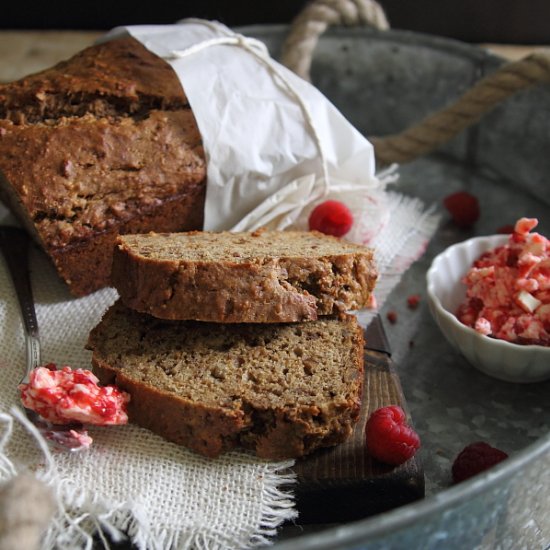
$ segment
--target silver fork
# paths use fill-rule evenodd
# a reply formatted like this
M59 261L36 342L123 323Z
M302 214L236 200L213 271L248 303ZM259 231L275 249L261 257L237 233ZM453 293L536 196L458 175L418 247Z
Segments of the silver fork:
M38 326L29 272L28 253L30 239L27 233L20 228L8 226L0 226L0 249L5 259L17 296L22 316L26 345L26 371L20 383L28 383L31 371L41 365L41 353ZM26 416L46 439L57 447L73 451L81 450L86 447L82 443L82 439L87 437L87 433L81 424L75 423L64 425L52 424L30 409L25 408Z

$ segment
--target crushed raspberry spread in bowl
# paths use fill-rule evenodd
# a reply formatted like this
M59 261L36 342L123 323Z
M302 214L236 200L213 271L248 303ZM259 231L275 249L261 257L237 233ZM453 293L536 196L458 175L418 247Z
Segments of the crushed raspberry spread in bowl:
M128 420L126 405L130 399L129 395L115 386L98 386L99 379L90 371L83 369L75 369L65 366L57 371L54 364L49 364L33 370L29 377L29 382L19 385L22 403L27 408L33 410L45 419L53 424L69 424L76 422L105 426L109 425L126 424Z
M479 333L518 344L550 346L550 241L536 232L531 232L539 222L535 219L523 218L516 223L507 243L483 254L477 259L462 281L467 286L466 301L458 308L457 317L464 324L475 329Z

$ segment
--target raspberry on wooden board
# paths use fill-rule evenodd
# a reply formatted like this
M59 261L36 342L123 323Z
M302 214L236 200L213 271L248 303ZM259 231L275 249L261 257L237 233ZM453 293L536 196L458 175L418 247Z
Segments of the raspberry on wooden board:
M367 421L366 430L366 439L369 452L374 458L382 462L393 465L400 465L412 457L420 447L420 439L416 432L406 422L406 415L401 407L392 405L380 408L373 412Z

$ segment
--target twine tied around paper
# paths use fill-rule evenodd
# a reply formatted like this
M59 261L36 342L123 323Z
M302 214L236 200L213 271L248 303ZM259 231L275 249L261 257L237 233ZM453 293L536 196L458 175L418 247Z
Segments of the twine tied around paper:
M396 134L382 137L369 136L369 140L373 143L377 160L380 165L388 165L394 163L406 163L431 152L447 142L464 130L478 122L482 117L508 98L519 92L539 84L550 82L550 52L541 50L517 61L506 63L492 73L482 78L450 105L428 116L415 125ZM320 36L330 25L344 25L348 26L367 25L382 31L389 29L389 24L381 6L374 0L313 0L293 21L283 47L282 63L308 81L314 50Z
M329 192L330 180L327 161L322 141L310 111L303 98L272 60L265 44L259 40L235 33L231 35L206 40L184 50L175 50L165 57L166 60L182 59L214 46L227 45L240 47L252 55L272 73L275 82L286 89L300 107L305 121L311 132L317 148L321 162L323 174L324 196ZM211 27L216 26L208 21L195 19L188 20Z

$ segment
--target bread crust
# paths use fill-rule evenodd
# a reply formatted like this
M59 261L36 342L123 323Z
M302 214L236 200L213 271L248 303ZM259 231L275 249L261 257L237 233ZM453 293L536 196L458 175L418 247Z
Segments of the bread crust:
M229 259L205 260L187 259L185 247L181 251L181 259L150 257L140 252L140 243L155 242L160 247L164 238L170 239L171 235L141 236L136 239L119 238L114 252L112 281L125 304L133 309L166 319L186 319L225 323L272 323L314 320L321 316L335 314L341 311L361 309L369 304L377 276L372 250L345 242L315 232L308 232L305 239L300 232L281 232L240 233L230 237L227 233L215 234L220 244L225 237L229 254L233 241L261 241L260 247L265 244L264 255L252 254L244 260L236 261ZM296 250L286 255L273 254L269 242L281 233ZM313 248L328 243L335 245L325 255L314 254ZM204 247L210 245L206 231ZM202 236L197 231L188 236ZM155 245L143 244L143 248Z
M202 226L203 222L203 210L195 205L203 203L206 189L200 182L196 185L187 185L185 193L171 197L153 208L143 208L139 215L132 216L127 222L118 224L107 231L94 235L93 239L88 239L63 246L50 248L50 256L59 274L69 286L73 296L85 296L105 286L111 286L111 276L113 252L117 237L121 234L147 232L152 226L162 231L184 231Z
M246 427L247 421L242 411L213 407L183 399L175 395L136 381L95 355L93 361L93 370L101 384L113 384L130 394L131 398L127 408L130 421L155 433L170 441L188 448L203 456L214 458L238 445L238 435Z

